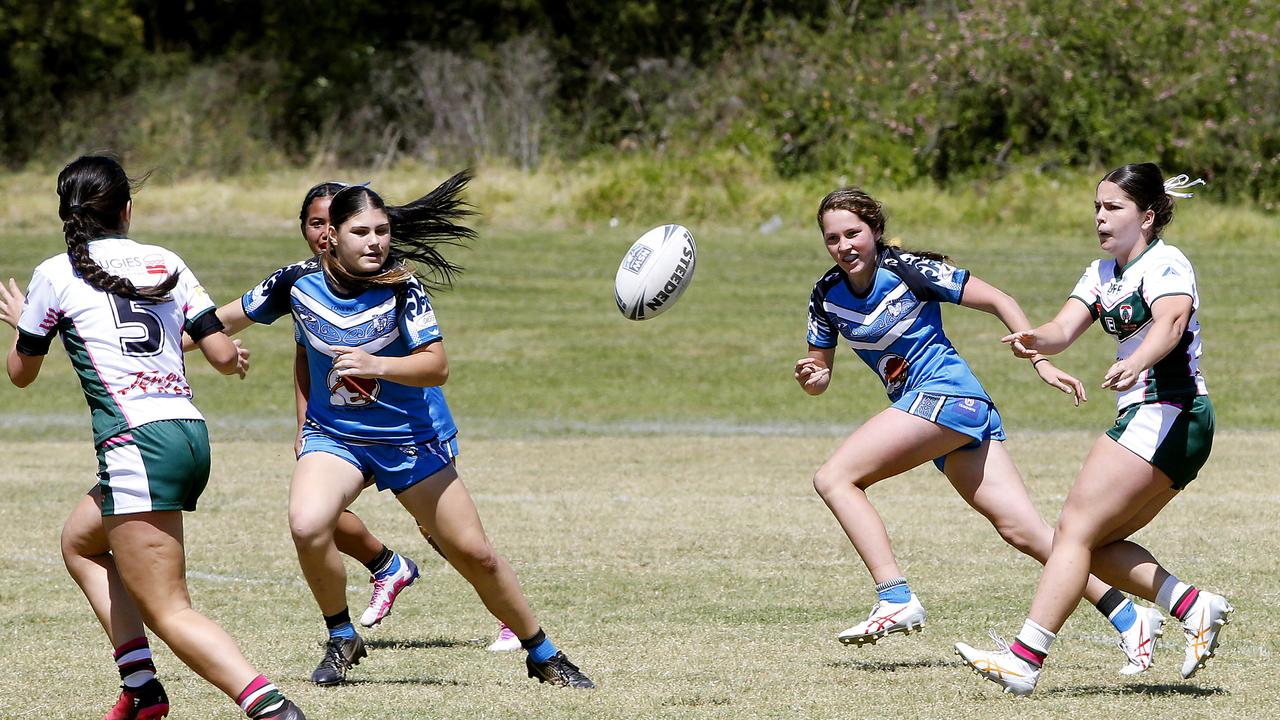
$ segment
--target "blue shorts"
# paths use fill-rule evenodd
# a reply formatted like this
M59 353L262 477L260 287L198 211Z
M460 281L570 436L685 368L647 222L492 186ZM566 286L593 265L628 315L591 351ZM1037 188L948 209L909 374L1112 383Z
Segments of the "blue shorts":
M926 419L970 437L972 441L957 449L962 450L976 449L987 440L1004 441L1006 437L998 411L988 400L969 397L956 397L926 392L907 393L892 406L913 415ZM945 455L932 461L940 471L944 469Z
M456 437L446 441L433 439L424 443L403 445L361 443L332 436L308 421L302 431L302 447L299 457L316 452L328 453L347 461L361 472L366 483L374 483L379 490L390 490L397 495L453 463L459 452Z

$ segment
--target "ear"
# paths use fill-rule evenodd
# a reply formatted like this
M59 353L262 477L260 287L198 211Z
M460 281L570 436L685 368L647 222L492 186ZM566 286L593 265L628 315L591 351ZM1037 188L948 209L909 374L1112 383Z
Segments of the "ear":
M130 199L124 207L121 213L120 222L122 233L127 233L131 222L132 206L132 200Z
M1143 220L1140 228L1147 231L1153 227L1156 214L1154 210L1148 209L1143 216Z

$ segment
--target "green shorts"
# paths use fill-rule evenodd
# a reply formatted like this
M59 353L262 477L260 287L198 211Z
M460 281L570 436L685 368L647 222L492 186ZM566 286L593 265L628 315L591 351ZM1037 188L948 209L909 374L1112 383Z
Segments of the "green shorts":
M99 464L98 483L102 493L102 515L106 516L170 510L194 510L198 499L208 483L210 467L210 447L205 423L200 420L161 420L138 426L123 434L107 439L97 449Z
M1105 433L1119 444L1146 460L1169 477L1175 490L1181 490L1194 479L1207 460L1211 450L1214 431L1215 417L1212 405L1207 395L1198 395L1175 401L1162 401L1134 404L1121 409L1114 426Z

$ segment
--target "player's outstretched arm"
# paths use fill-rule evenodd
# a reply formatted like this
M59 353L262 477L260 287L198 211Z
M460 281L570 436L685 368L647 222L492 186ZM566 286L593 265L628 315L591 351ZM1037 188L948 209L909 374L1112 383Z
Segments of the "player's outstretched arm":
M218 308L215 313L224 327L223 331L228 337L236 334L254 323L245 313L240 299L236 299ZM183 352L189 352L197 348L197 343L192 340L188 334L183 332Z
M335 347L334 367L341 377L375 378L415 387L429 387L442 385L447 381L449 373L448 363L442 341L437 341L417 348L410 355L401 357L377 356L357 348Z
M820 348L810 344L808 354L796 361L793 375L795 379L806 393L813 396L823 394L829 385L835 356L835 348Z
M1093 318L1088 308L1077 299L1068 299L1053 320L1038 327L1020 332L1013 332L1001 340L1010 346L1015 355L1026 358L1038 355L1052 355L1060 353L1072 344L1085 332L1092 322Z

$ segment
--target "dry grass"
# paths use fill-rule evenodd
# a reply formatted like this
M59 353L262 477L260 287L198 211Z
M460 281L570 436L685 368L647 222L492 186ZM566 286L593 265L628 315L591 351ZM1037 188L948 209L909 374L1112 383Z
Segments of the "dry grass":
M463 440L462 470L495 543L514 564L547 631L602 687L592 694L556 690L525 680L522 657L484 652L495 626L468 586L429 551L391 496L367 494L354 507L387 543L424 562L424 581L406 593L385 625L369 635L373 652L340 689L316 689L305 680L319 655L323 626L299 574L283 516L291 458L284 444L222 443L215 446L215 477L197 512L187 516L190 576L196 606L228 627L256 663L315 718L489 717L619 718L1082 717L1257 718L1280 710L1280 681L1269 663L1280 636L1280 575L1273 539L1280 503L1267 467L1280 433L1268 432L1222 434L1206 473L1139 538L1181 576L1230 596L1238 611L1217 659L1192 683L1177 679L1182 637L1173 624L1151 672L1130 680L1114 674L1122 660L1104 620L1086 605L1067 623L1036 697L1014 702L961 668L949 649L955 640L979 641L989 626L1011 634L1020 623L1038 575L1036 566L1004 545L930 467L885 482L873 491L905 568L931 612L927 632L858 650L836 644L834 634L864 615L873 595L865 570L810 486L809 477L838 438L686 435ZM57 529L75 497L89 484L94 462L87 443L21 443L0 441L6 462L0 480L6 500L0 508L0 597L6 672L0 675L3 717L98 718L114 697L117 682L107 642L57 558ZM1092 437L1086 433L1021 433L1010 444L1045 515L1054 513ZM237 717L235 708L154 642L176 717ZM367 594L359 566L350 563L350 599L357 608Z

